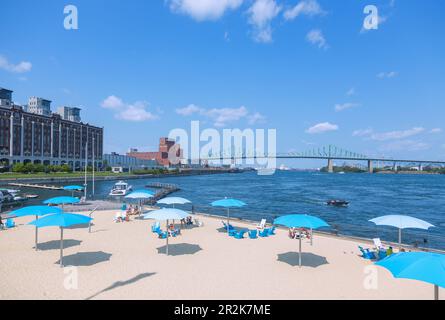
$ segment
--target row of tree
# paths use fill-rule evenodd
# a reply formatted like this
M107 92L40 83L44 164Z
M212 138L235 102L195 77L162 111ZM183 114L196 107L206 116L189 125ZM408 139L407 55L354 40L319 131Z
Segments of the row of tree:
M62 172L69 173L73 171L71 167L70 166L66 164L60 165L49 165L39 164L27 163L25 164L21 163L17 163L12 166L12 171L18 173L49 173Z

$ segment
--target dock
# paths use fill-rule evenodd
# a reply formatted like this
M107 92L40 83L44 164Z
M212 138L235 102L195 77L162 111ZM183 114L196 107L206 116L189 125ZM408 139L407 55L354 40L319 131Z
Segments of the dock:
M174 184L160 183L152 183L145 186L148 188L156 189L160 189L160 190L156 192L154 196L151 198L149 202L152 203L152 204L165 197L172 193L176 192L180 190L179 186Z
M31 184L23 183L8 183L8 185L18 187L34 188L38 189L57 190L64 190L62 189L64 188L55 186L47 185Z

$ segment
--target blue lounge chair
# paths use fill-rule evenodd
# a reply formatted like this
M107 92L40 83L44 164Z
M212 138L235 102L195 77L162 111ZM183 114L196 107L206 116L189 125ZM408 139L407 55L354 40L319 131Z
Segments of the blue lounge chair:
M168 234L166 231L161 231L159 228L156 232L158 235L160 239L166 239Z
M235 238L238 239L242 239L244 238L244 234L249 230L241 230L237 232L234 235Z
M6 222L6 228L13 228L15 227L15 223L13 219L12 218L8 218Z
M262 237L268 237L269 235L269 228L264 229L263 231L259 232L259 236Z
M378 253L378 258L379 260L383 259L387 257L387 253L386 250L379 250Z
M268 234L269 236L274 235L275 235L275 231L276 227L274 226L269 229L267 230L269 230Z
M248 235L250 239L257 239L258 237L258 231L256 230L249 230Z
M156 230L160 230L160 224L161 223L157 222L151 226L152 232L155 233L158 231Z
M223 220L222 222L224 226L224 229L230 231L230 230L234 230L235 229L232 225L228 224L228 226Z
M362 257L365 259L371 260L375 260L376 258L375 253L370 251L368 250L370 249L364 249L363 247L359 246L358 246L362 254Z
M228 235L230 236L234 236L237 232L237 230L235 229L231 229L228 231Z

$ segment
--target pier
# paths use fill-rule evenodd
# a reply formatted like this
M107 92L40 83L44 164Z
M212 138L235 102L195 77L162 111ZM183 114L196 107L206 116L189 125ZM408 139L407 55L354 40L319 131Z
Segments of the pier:
M38 189L57 190L64 190L62 189L64 188L55 186L47 185L30 184L24 183L8 183L8 185L18 187L34 188Z
M154 196L150 199L150 203L154 203L159 200L167 196L172 193L179 191L180 189L177 185L173 184L159 183L153 183L146 185L147 188L160 189L158 192L156 192Z

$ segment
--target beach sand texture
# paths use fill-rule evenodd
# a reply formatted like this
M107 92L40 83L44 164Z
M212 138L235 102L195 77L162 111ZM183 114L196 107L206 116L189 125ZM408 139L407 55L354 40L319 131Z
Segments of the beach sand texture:
M17 228L0 232L0 299L205 299L416 299L433 299L433 285L411 280L394 279L390 273L359 257L358 242L347 239L316 235L312 247L307 239L303 243L303 268L298 267L298 240L288 239L287 230L277 230L277 235L267 238L237 240L221 232L221 219L210 217L198 216L205 226L183 229L181 236L170 239L170 256L164 254L165 242L152 233L150 227L153 221L147 220L135 220L125 223L113 223L114 211L99 211L94 214L94 224L90 234L87 228L65 229L64 234L65 242L64 263L77 268L62 268L58 265L60 230L54 227L39 229L40 251L34 251L34 227L23 225L33 218L17 218ZM377 275L377 287L373 289L369 278ZM233 223L236 227L253 227L239 221ZM441 298L445 298L445 290L440 289ZM77 272L77 290L73 280ZM371 284L371 288L366 288L365 283Z

